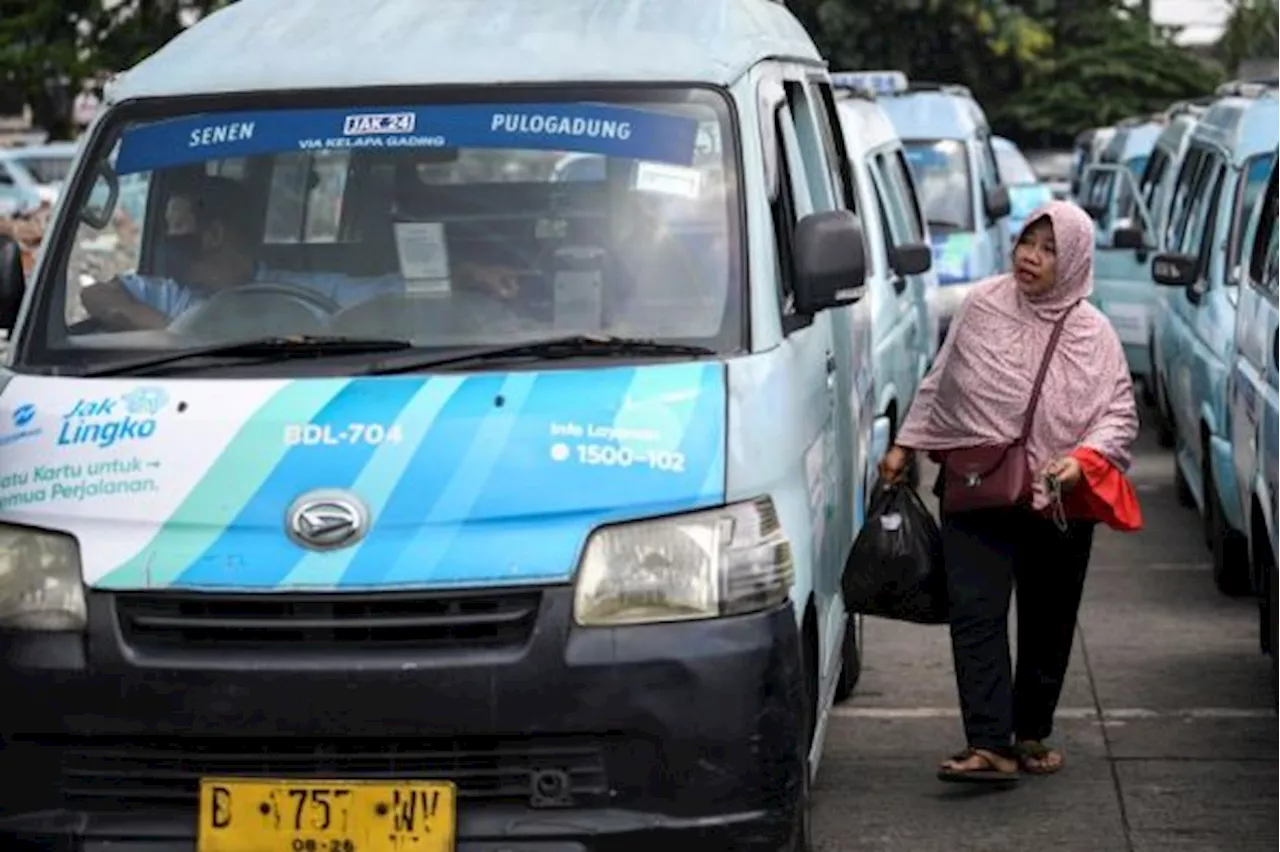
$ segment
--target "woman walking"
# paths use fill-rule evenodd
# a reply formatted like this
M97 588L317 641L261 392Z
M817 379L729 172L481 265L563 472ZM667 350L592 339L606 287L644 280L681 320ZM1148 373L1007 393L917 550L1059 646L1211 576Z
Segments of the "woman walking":
M1013 251L1013 272L980 282L966 299L880 470L885 482L901 477L915 451L925 451L943 466L938 483L954 662L968 747L940 765L939 778L951 781L1011 781L1022 771L1038 774L1056 773L1065 764L1061 750L1047 746L1068 663L1098 513L1078 510L1091 486L1112 476L1122 479L1139 426L1132 385L1121 343L1105 316L1085 300L1093 288L1093 222L1077 205L1054 200L1032 214ZM1009 595L1017 584L1018 660L1013 672L1008 631Z

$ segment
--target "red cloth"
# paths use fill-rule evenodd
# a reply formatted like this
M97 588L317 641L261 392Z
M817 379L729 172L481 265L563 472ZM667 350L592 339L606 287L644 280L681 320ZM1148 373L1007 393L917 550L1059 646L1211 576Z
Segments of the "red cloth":
M1082 478L1063 498L1065 514L1070 519L1098 521L1114 529L1128 532L1143 529L1143 518L1136 491L1128 477L1105 457L1092 449L1080 448L1070 454L1081 464Z

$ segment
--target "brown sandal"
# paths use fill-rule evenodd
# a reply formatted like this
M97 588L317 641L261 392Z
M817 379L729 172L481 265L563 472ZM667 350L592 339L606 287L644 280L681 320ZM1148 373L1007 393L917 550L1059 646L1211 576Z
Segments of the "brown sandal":
M1016 770L1008 771L1000 769L996 757L1004 757L994 751L969 747L953 756L940 767L937 776L941 781L968 783L993 783L1006 784L1018 782L1019 777ZM963 768L957 765L971 761L977 757L982 764L971 768Z
M1028 740L1017 743L1016 750L1021 770L1031 775L1049 775L1061 771L1065 765L1065 756L1061 750L1046 746L1043 742L1035 740Z

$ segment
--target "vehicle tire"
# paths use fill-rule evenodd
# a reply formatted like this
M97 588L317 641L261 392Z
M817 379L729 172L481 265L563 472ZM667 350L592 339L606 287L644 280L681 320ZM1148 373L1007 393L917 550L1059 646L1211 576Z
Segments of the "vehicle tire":
M804 674L806 714L803 721L801 785L790 838L786 847L786 852L811 852L811 798L808 757L811 751L816 728L820 682L817 660L807 638L802 644L802 665Z
M1176 500L1181 507L1189 509L1196 509L1197 505L1194 496L1178 462L1176 451L1173 460L1174 470L1175 488Z
M1263 566L1261 579L1262 587L1258 592L1258 650L1261 650L1263 655L1271 654L1271 650L1276 646L1271 644L1271 564Z
M1250 568L1247 539L1227 524L1212 476L1206 447L1202 473L1202 480L1205 498L1205 522L1211 552L1214 583L1221 593L1230 597L1246 596L1251 591Z
M1176 445L1176 433L1174 427L1172 414L1167 404L1167 393L1164 391L1158 376L1154 376L1152 382L1155 387L1153 408L1154 410L1158 444L1161 448L1170 449Z
M1276 582L1276 573L1274 565L1267 564L1267 612L1268 616L1267 631L1271 638L1271 692L1275 699L1276 710L1280 710L1280 582Z
M860 678L862 662L861 657L861 635L862 619L855 614L848 614L847 621L841 652L842 656L842 671L837 683L834 695L834 703L840 703L849 699L853 693Z

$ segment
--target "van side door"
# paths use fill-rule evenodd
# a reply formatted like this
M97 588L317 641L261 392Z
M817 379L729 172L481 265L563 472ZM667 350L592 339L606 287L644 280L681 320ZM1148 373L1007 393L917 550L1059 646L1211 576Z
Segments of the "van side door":
M904 205L900 189L887 171L882 152L872 152L867 159L867 167L877 199L889 262L885 273L890 285L890 304L880 311L885 318L886 330L876 354L879 371L891 380L894 392L895 421L891 426L891 436L904 415L914 394L916 382L914 352L919 333L918 319L912 299L913 277L899 272L894 266L893 260L897 247L913 243L907 209Z
M1277 358L1280 354L1280 343L1277 339L1277 169L1273 163L1268 185L1259 200L1261 204L1251 242L1242 253L1245 282L1239 291L1228 397L1232 454L1242 511L1255 549L1262 545L1255 537L1266 534L1274 536L1277 460L1276 436L1277 406ZM1263 510L1266 529L1252 528L1252 506L1255 500Z
M772 79L762 82L769 112L762 116L774 136L777 149L777 182L771 202L771 213L778 258L777 279L782 330L792 372L790 379L794 410L782 414L794 418L794 427L785 431L794 436L795 445L777 449L800 462L809 506L809 560L797 560L797 594L812 595L818 627L818 713L821 718L834 686L833 672L837 661L830 625L836 617L843 623L843 608L835 615L831 608L839 602L839 578L831 531L837 499L835 473L839 456L838 366L832 329L838 311L828 310L809 318L797 313L794 303L794 232L799 219L820 209L831 209L832 193L821 155L821 142L804 94L802 78L788 74L780 82ZM809 576L801 575L806 562ZM798 605L804 607L804 598L797 597Z

